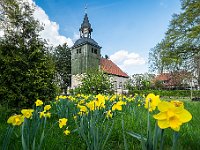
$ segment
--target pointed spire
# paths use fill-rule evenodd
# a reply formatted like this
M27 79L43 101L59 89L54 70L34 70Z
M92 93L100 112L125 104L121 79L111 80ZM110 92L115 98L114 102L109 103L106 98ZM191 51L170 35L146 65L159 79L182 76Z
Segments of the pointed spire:
M91 23L90 25L89 20L86 12L84 18L82 25L81 23L81 28L91 28Z
M90 25L89 20L87 14L87 5L85 8L85 13L83 23L81 24L81 28L79 29L80 33L80 38L87 37L87 38L91 38L91 33L93 30L91 27L91 23Z

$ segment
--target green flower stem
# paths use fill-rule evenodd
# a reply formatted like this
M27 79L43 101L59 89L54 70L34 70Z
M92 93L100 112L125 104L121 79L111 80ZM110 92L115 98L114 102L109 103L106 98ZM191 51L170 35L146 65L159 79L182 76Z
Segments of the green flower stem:
M158 137L159 131L158 133L159 128L157 124L157 121L155 124L154 134L153 141L153 150L157 150L158 141Z
M124 118L122 113L122 130L123 134L124 144L125 150L128 150L127 141L126 140L124 128Z
M6 132L6 134L3 141L2 150L7 150L8 148L8 146L10 142L11 136L15 127L16 126L9 126Z
M163 150L164 140L164 129L162 129L161 132L161 137L160 146L160 150Z
M150 120L150 114L149 110L150 106L150 101L148 101L148 108L147 121L147 149L152 149L152 144L151 137L151 133Z
M179 137L179 133L178 132L174 132L173 137L173 141L172 150L176 150L177 142L177 141Z

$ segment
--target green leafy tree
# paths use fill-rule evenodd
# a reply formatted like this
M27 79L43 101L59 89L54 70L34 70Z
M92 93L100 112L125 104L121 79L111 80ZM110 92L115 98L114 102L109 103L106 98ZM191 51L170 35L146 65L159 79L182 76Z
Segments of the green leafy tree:
M68 48L67 43L65 43L65 44L57 46L54 51L54 58L56 66L56 69L58 76L61 88L66 92L67 88L67 87L71 86L71 51L69 47Z
M130 79L128 81L126 85L127 89L131 90L129 91L136 90L146 90L151 89L152 85L152 82L155 77L155 75L153 74L143 73L145 74L136 74L132 75Z
M162 42L158 44L154 47L153 51L151 51L149 59L150 61L151 68L155 68L158 69L162 67L164 71L172 72L182 70L187 70L188 72L192 72L198 81L199 87L200 85L200 18L199 20L200 12L200 1L198 0L181 0L181 7L182 11L178 14L174 14L171 21L168 29ZM160 57L155 57L158 56ZM158 62L160 63L155 63Z
M0 5L0 19L1 17L0 24L1 28L4 32L4 36L0 40L0 91L1 103L5 103L9 106L13 107L24 106L29 106L33 104L36 99L40 99L45 101L54 98L56 94L56 87L54 81L55 67L51 57L45 44L39 37L39 32L42 29L38 22L33 17L33 6L30 6L30 4L19 0L1 0Z
M100 70L90 70L84 75L81 81L83 81L82 82L81 86L76 89L78 91L81 93L88 94L110 94L114 93L112 86L113 88L113 86L111 82L110 81L109 76L102 71Z

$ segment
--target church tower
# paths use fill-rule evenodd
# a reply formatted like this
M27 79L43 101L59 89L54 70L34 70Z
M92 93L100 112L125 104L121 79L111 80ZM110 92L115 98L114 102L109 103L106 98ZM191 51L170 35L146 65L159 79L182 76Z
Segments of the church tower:
M100 64L101 53L100 49L102 48L98 45L98 43L93 40L91 36L91 33L93 32L93 28L92 30L91 25L88 18L87 13L85 13L84 18L84 19L79 30L80 32L80 37L74 44L71 51L71 68L72 76L77 75L79 75L85 73L87 70L92 69L98 69Z

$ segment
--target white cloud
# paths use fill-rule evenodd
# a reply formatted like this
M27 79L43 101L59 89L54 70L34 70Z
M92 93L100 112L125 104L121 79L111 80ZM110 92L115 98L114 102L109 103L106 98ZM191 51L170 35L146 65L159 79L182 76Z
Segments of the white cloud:
M130 75L136 73L142 73L147 72L147 65L145 59L146 58L144 58L138 54L133 52L131 52L131 53L125 50L122 50L118 51L110 56L110 59L120 67L123 71L128 73Z
M66 37L59 34L59 26L56 22L50 21L49 17L48 16L43 9L38 6L37 5L34 13L34 17L40 21L43 25L44 23L44 30L40 32L41 37L47 40L48 42L49 43L53 45L54 46L58 46L56 45L62 44L66 42L67 42L68 46L70 46L70 48L73 44L72 40L70 38L66 38Z
M59 34L59 25L55 22L51 21L48 16L43 9L35 4L36 3L32 1L34 0L23 0L29 2L31 4L35 5L34 17L43 25L44 25L44 31L43 29L40 33L40 35L42 38L47 40L49 44L53 45L51 46L56 46L60 44L62 45L63 44L67 42L67 43L70 48L73 44L72 39L70 38L66 38L66 37Z
M124 50L121 50L117 52L110 56L110 59L114 62L118 64L123 64L124 66L137 65L141 65L145 64L145 61L143 57L142 58L139 54L133 53L135 52L129 53L128 51Z
M50 44L52 46L56 46L60 44L61 45L65 43L67 43L69 47L73 46L73 42L71 38L67 38L64 36L59 34L59 25L55 22L51 21L48 16L43 9L35 4L36 3L32 1L34 0L23 0L24 2L28 2L30 4L35 6L34 17L36 19L44 26L44 31L43 29L40 33L40 35L43 39L47 40L48 44ZM3 31L1 29L0 31L0 37L4 36L3 35Z

